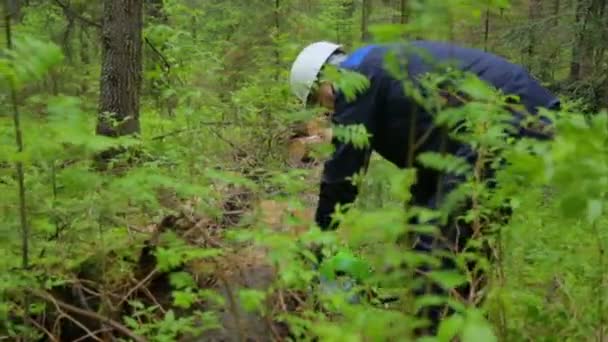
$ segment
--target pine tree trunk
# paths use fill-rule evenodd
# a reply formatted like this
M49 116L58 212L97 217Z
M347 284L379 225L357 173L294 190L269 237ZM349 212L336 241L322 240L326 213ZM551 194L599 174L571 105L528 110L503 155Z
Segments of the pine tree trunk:
M97 134L108 136L119 136L139 133L140 129L139 118L139 101L142 79L142 44L143 0L105 0L102 34L102 64L100 84L99 115L97 129ZM112 120L118 121L117 125L112 125Z
M489 38L490 26L490 18L491 14L489 10L490 9L486 9L484 19L484 44L483 42L484 47L484 51L488 51Z
M541 18L542 8L542 4L541 0L531 0L529 4L529 21L532 26L529 32L528 43L526 54L527 54L527 63L530 69L534 69L535 61L536 46L538 43L537 35L540 30L536 25Z
M280 23L281 12L280 11L280 0L275 0L274 9L274 26L276 37L278 38L281 32ZM278 42L276 42L274 48L274 55L276 66L275 81L278 81L280 77L281 62L280 47Z
M584 23L583 21L585 17L584 13L585 11L585 4L586 0L577 0L576 4L575 15L575 23L582 26L578 28L575 34L575 42L572 51L572 57L570 65L570 80L578 80L580 72L580 57L581 53L580 46L581 48L584 32Z
M162 0L144 0L145 5L146 15L158 21L158 22L166 24L168 22L168 18L164 10L164 5Z
M560 23L559 17L560 13L560 7L561 5L560 0L554 0L553 9L552 13L553 17L551 21L551 26L552 32L558 33L559 29ZM562 48L561 44L553 44L551 49L550 60L555 62L556 64L560 64L560 53ZM550 74L551 80L555 80L555 74L556 68L550 68Z
M20 22L22 17L21 9L22 5L20 0L6 0L7 8L6 10L10 13L10 18L16 22Z
M597 65L595 56L598 50L601 50L606 43L605 38L597 34L598 30L602 30L601 22L603 17L606 4L605 0L578 0L576 11L576 21L579 27L576 35L571 64L570 77L573 80L579 80L590 76L594 73L594 69Z
M368 41L370 37L369 30L369 20L371 13L371 0L363 0L361 10L362 10L361 27L361 37L362 41Z
M405 24L407 21L407 0L401 0L400 7L400 22L401 24Z

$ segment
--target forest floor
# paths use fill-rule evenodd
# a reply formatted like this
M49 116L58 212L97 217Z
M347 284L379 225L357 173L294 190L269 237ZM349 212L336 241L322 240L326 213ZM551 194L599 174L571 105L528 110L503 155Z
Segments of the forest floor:
M289 333L286 324L275 319L283 312L296 312L305 301L307 294L273 288L277 270L267 257L267 250L250 242L236 241L228 237L232 229L248 229L255 223L295 239L309 228L313 221L317 186L311 186L309 191L299 194L304 207L293 208L286 202L269 199L237 186L224 188L224 199L220 206L221 215L214 218L197 213L195 207L200 198L179 201L170 194L160 194L160 202L172 203L175 213L141 227L130 227L138 233L132 248L139 248L135 270L127 273L129 278L99 279L102 273L84 269L97 261L85 262L74 285L56 287L46 299L54 303L58 312L45 319L47 331L56 331L58 321L63 322L60 328L62 340L76 340L110 325L120 331L133 333L132 339L137 340L135 334L118 322L125 316L145 322L145 317L138 318L131 303L137 302L149 307L156 307L164 316L170 310L181 316L198 311L214 314L219 318L220 325L206 330L203 334L190 339L186 333L180 341L271 341L284 340ZM322 165L308 156L311 144L329 140L330 131L322 131L313 124L305 129L304 134L290 139L288 150L292 167L310 170L308 184L318 184ZM184 296L193 291L209 294L209 301L199 301L185 308L180 307L175 292L175 274L189 275L195 281ZM159 267L158 259L167 246L179 240L187 242L182 250L195 251L186 263L175 262L171 267ZM259 290L268 294L261 310L249 310L243 306L238 293L242 290ZM118 265L111 255L105 255L110 264ZM286 220L297 219L298 224L285 224ZM167 233L180 239L166 239ZM67 314L70 320L59 320ZM106 311L105 315L91 314ZM105 293L100 296L95 295L97 291ZM201 317L201 325L205 324L205 318Z

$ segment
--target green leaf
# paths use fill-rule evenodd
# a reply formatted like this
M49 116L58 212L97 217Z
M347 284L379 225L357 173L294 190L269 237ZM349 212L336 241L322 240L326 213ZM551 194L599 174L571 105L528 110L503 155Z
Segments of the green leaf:
M561 210L563 215L570 218L579 217L584 214L586 207L586 196L582 193L575 192L577 193L570 193L565 195L562 199L560 203Z
M462 342L477 342L481 341L488 342L494 342L498 340L494 333L491 325L486 321L478 310L470 310L467 314L464 325L462 333Z
M174 302L173 300L175 306L180 307L186 309L196 302L197 298L196 294L188 290L189 291L173 291L172 293L174 300Z
M439 327L437 336L440 342L452 342L453 338L457 336L463 327L465 320L462 316L458 314L454 314L445 319L441 322Z
M434 295L422 295L424 296L420 296L415 299L414 308L417 311L423 309L421 308L443 305L447 303L447 297Z
M467 74L467 76L460 84L459 90L466 92L470 96L474 99L479 100L493 100L497 99L497 95L494 89L491 88L487 83L480 79L476 76L471 74Z
M266 298L266 294L262 291L249 289L240 289L239 292L239 297L244 309L249 312L259 311L263 309L263 305Z
M180 252L174 249L169 249L161 247L158 247L156 251L157 265L160 271L166 271L172 268L179 266L184 261L182 256Z
M356 256L351 252L343 249L339 251L334 255L326 259L322 264L319 272L329 279L335 278L335 273L340 271L358 279L366 279L370 274L370 266L362 259Z
M428 277L435 282L439 284L442 288L447 289L453 289L462 284L466 283L467 279L464 275L458 272L454 271L432 271L428 273Z
M344 69L338 69L332 66L328 66L323 72L323 79L331 82L335 84L336 89L339 89L344 95L348 103L354 101L358 95L363 93L370 85L369 79L365 76L355 71Z
M351 124L349 125L334 125L332 133L338 140L348 144L352 144L355 148L360 149L365 148L369 146L369 138L372 136L367 131L364 125L358 124Z
M3 72L4 79L11 83L19 90L28 83L39 80L49 71L49 69L63 60L63 56L59 47L50 41L43 41L35 39L31 37L26 36L24 37L15 37L13 50L5 50L6 54L4 58L8 58L10 63L2 63L5 68L8 64L7 73Z
M193 287L197 286L191 274L181 271L183 272L174 272L170 274L170 282L173 287L179 289L181 289L189 287Z
M421 153L418 157L418 159L423 165L436 170L454 174L457 175L462 175L466 174L472 170L471 165L464 159L450 154L446 154L442 155L438 153L430 152Z
M139 327L139 323L134 319L131 317L127 316L123 316L123 321L125 322L126 326L132 329L135 329Z

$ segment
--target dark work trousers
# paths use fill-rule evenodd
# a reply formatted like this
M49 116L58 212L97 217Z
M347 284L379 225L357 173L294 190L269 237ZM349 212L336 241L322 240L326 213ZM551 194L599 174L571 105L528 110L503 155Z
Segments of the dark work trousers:
M470 198L460 207L449 215L446 224L440 226L440 239L423 235L414 236L414 249L421 252L430 253L434 251L448 251L451 255L462 252L475 233L473 227L460 217L473 207ZM429 180L418 189L414 188L413 192L414 198L419 195L420 200L414 200L414 204L421 205L436 209L441 200L447 193L455 188L463 179L453 176L440 176L437 172L423 168L419 178L430 180L441 189L440 196L430 194L423 187L429 187ZM445 306L435 306L427 308L421 312L419 317L428 319L432 325L425 332L434 335L444 314L451 312ZM448 292L437 284L430 284L426 281L424 286L413 290L415 296L428 295L448 296ZM492 223L507 224L513 211L507 204L503 204L488 218ZM518 137L526 137L541 140L548 140L552 138L552 133L547 133L536 129L520 128L514 135ZM477 282L476 291L487 282L487 274L476 268L475 262L469 262L466 266L468 272L473 275L473 281ZM477 154L467 146L461 146L454 151L456 156L466 159L470 165L475 165ZM496 171L486 164L482 178L486 180L489 190L497 185L493 179ZM441 263L440 270L447 271L451 270L460 272L452 257L440 257ZM454 289L461 298L468 299L473 283L468 282ZM493 262L491 250L487 244L476 250L479 256ZM524 116L514 113L514 124L518 124ZM548 109L555 110L560 110L560 104L556 103ZM420 268L421 273L432 269L425 266ZM482 229L488 226L488 222L482 222ZM488 234L482 230L481 235ZM550 124L546 120L544 124Z
M425 253L432 253L438 257L441 263L440 268L423 265L416 270L417 275L425 279L420 287L413 289L413 294L417 297L424 295L433 295L445 297L450 295L449 291L456 291L458 296L467 299L472 289L472 283L467 282L455 289L447 290L429 280L422 274L431 271L448 271L463 272L464 270L458 268L453 258L464 249L469 241L474 235L473 227L460 218L472 207L472 202L468 200L449 215L445 224L434 223L439 226L439 237L417 234L411 237L414 250ZM453 176L440 176L437 172L423 168L420 172L420 179L435 180L434 195L429 194L429 190L414 187L413 192L414 197L420 196L413 201L415 205L423 205L436 210L442 197L457 186L463 179ZM435 335L440 322L445 313L451 312L445 305L425 307L417 317L430 320L430 327L418 333ZM484 273L479 270L475 270L476 264L470 261L467 266L468 272L473 272L473 281L478 283L475 291L479 290L479 283L483 284ZM461 147L455 154L466 159L471 163L475 162L475 154L466 147ZM476 252L482 257L490 258L491 254L488 247ZM490 169L484 173L484 178L494 175ZM441 193L436 192L437 186L441 189ZM428 182L420 186L429 186ZM411 224L417 224L414 219Z
M454 291L467 302L474 284L476 293L482 290L487 281L485 272L478 268L474 261L467 262L466 270L458 268L454 259L458 253L462 252L467 247L467 243L475 236L474 228L471 223L467 223L462 217L473 205L469 198L457 209L449 215L446 223L439 226L439 238L420 234L413 236L414 240L413 248L417 251L427 253L442 253L438 257L442 266L433 268L426 266L419 267L417 271L418 276L422 276L426 279L421 287L413 289L413 293L416 297L424 295L450 296L450 291ZM455 289L447 290L432 282L421 273L429 271L445 271L466 272L472 276L472 282L468 281ZM427 307L418 313L418 317L430 320L430 327L421 332L434 335L444 315L452 312L448 307L441 305ZM511 215L511 210L507 206L498 209L491 219L495 222L506 223ZM483 248L467 249L468 252L474 251L478 258L484 258L492 262L492 255L491 250L487 244L482 244ZM445 177L442 191L449 191L457 186L461 180L456 177ZM481 222L481 231L479 236L487 234L483 229L487 227L488 222ZM427 207L436 208L435 197ZM491 177L494 172L489 169L484 176Z

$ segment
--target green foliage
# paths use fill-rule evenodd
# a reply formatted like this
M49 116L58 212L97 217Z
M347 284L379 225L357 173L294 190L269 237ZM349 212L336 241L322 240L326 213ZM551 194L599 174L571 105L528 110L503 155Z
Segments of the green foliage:
M507 96L494 91L475 77L448 72L428 75L421 81L426 93L405 80L404 68L393 55L386 60L387 70L403 81L408 95L434 114L435 121L454 139L467 142L493 165L503 165L496 175L499 186L492 188L480 176L487 165L470 165L456 155L421 153L416 161L426 167L460 176L465 180L435 209L413 205L410 189L419 180L416 168L398 169L374 155L367 176L355 178L361 194L349 210L334 215L341 228L334 232L321 232L310 220L291 213L315 207L319 171L288 166L286 153L291 127L317 116L316 110L303 110L289 93L287 77L290 63L303 45L315 39L334 39L350 47L360 46L360 1L247 1L243 2L163 0L162 15L146 21L145 65L140 138L105 138L94 134L100 57L98 32L81 19L99 21L101 3L69 1L80 17L69 27L68 13L55 4L33 2L23 8L23 19L14 25L14 50L2 49L0 63L2 89L17 89L25 149L17 154L8 90L0 95L4 115L0 117L0 206L3 222L0 234L0 338L44 333L23 321L27 297L30 315L56 316L56 308L25 290L46 291L58 296L85 291L90 311L115 319L131 332L151 341L171 341L191 337L205 339L209 331L221 331L232 316L241 318L236 334L252 334L249 317L285 323L295 337L328 341L452 341L585 340L600 333L606 312L605 254L608 237L602 226L606 221L608 112L588 113L582 100L565 101L562 112L548 114L556 124L556 139L550 142L507 139ZM408 1L407 25L391 25L400 14L392 2L373 1L371 19L375 42L392 42L413 36L452 40L474 28L487 15L521 16L519 5L505 1ZM444 271L439 268L441 254L413 251L408 236L413 233L439 234L439 223L455 212L487 233L472 241L464 254L448 256L460 265L473 258L490 271L487 300L476 307L475 299L432 295L412 296L412 290L433 283L452 290L472 277L470 271ZM19 204L14 165L18 160L24 163L31 270L21 271L22 246L19 225ZM413 312L437 304L450 306L454 312L444 318L435 337L415 338L412 331L424 325ZM369 87L369 80L361 74L330 69L323 75L353 100ZM275 268L275 277L260 288L248 282L223 284L225 274L253 273L248 278L263 278L256 257L244 253L247 245L264 255L264 261ZM361 125L333 126L333 136L360 148L369 147L370 136ZM445 80L453 81L453 91L473 99L459 108L445 108L435 90ZM252 214L261 197L286 205L275 209L279 227ZM125 150L104 173L94 168L96 155L113 147ZM514 209L510 222L495 221L493 213L506 202ZM351 286L350 291L324 292L318 278ZM501 45L517 58L525 31ZM492 264L474 248L487 244L497 259ZM466 199L474 202L472 209L462 213L455 211ZM169 217L180 217L173 225L149 228ZM318 247L326 259L319 266L310 246ZM429 266L426 277L415 277L416 267ZM84 309L82 298L63 298ZM331 152L323 148L315 156L323 159ZM379 303L385 297L395 298L395 302ZM358 293L359 303L349 302Z
M28 83L40 80L51 68L61 61L63 57L59 48L54 44L34 39L22 38L18 38L13 42L13 46L9 49L3 49L2 58L0 61L0 65L2 72L4 86L10 86L15 87L18 91ZM31 56L40 56L37 58L31 58Z

